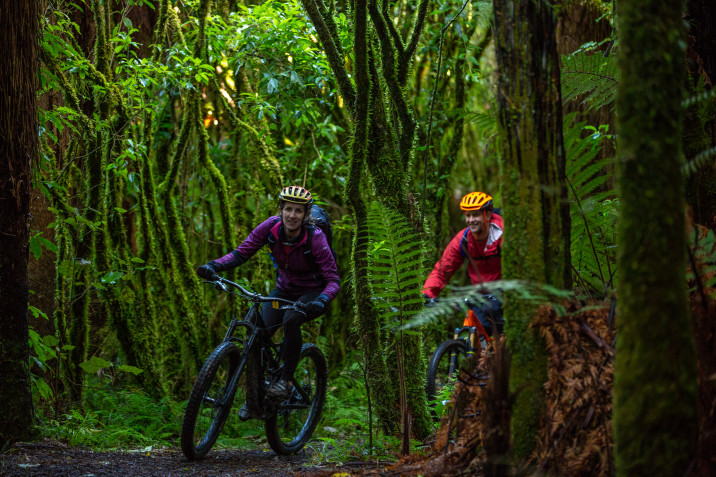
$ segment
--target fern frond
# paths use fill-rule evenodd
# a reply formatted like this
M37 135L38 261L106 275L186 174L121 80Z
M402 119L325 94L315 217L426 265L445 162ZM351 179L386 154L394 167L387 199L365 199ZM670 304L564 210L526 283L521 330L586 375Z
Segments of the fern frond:
M567 161L566 176L570 201L571 225L571 247L572 267L577 285L587 291L592 291L604 296L613 286L615 263L615 249L616 237L614 231L618 202L608 200L615 195L614 191L603 188L610 176L603 171L613 162L613 158L596 159L601 148L602 135L598 132L582 138L586 122L574 123L571 115L564 119L564 144Z
M456 310L467 311L466 300L473 304L486 303L485 293L494 295L501 299L506 293L510 293L514 296L537 305L550 304L558 312L562 311L559 303L566 299L570 299L573 295L572 290L563 290L544 284L527 282L522 280L498 280L484 283L479 288L472 285L460 287L450 287L450 294L441 295L439 300L430 306L426 307L409 321L403 325L403 329L418 327L433 321L449 316L455 316Z
M682 170L685 176L689 176L694 173L706 164L709 159L716 157L716 147L712 147L698 153L695 157L690 160L685 162L682 167Z
M716 89L711 89L709 90L705 90L698 93L690 96L683 100L681 105L684 110L688 108L699 103L704 103L716 99Z
M689 247L697 269L698 270L694 270L693 265L687 271L687 280L694 285L690 288L690 292L697 291L697 284L701 283L701 290L712 297L716 299L716 236L713 230L706 230L704 233L694 229L691 234Z
M484 140L494 137L497 133L497 119L495 111L496 108L491 108L484 111L471 111L465 114L464 116L467 121L476 126L477 135Z
M398 322L402 323L421 310L423 301L419 293L426 273L423 263L423 250L420 238L413 230L403 216L386 208L378 203L373 203L369 209L367 221L368 236L366 251L370 257L368 266L374 302L381 315L390 323Z
M618 83L618 70L616 60L613 56L604 56L600 54L588 54L581 50L569 55L562 56L561 82L563 101L569 101L583 96L582 104L588 105L588 110L598 109L604 106L608 106L613 109L616 96L616 87Z

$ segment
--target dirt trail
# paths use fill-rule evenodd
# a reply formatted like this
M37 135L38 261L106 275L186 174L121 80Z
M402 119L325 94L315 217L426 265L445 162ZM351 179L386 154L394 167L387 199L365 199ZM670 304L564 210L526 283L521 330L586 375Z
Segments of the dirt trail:
M163 449L146 451L110 452L94 452L90 450L70 447L63 443L55 441L43 441L34 443L19 443L0 456L0 475L8 477L31 476L80 476L89 477L122 476L127 477L142 476L248 476L257 477L331 474L331 469L335 472L346 471L329 465L321 466L310 464L309 456L304 453L294 456L277 456L274 452L255 450L212 450L205 459L198 461L188 461L178 449Z

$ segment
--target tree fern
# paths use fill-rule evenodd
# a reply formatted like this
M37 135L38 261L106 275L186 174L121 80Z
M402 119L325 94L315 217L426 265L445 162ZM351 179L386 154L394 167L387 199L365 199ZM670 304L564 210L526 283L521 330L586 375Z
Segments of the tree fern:
M695 227L691 233L689 244L689 256L691 263L686 275L691 285L690 292L695 292L701 294L703 298L707 295L716 300L716 237L713 230L704 229L702 233Z
M684 162L682 169L684 173L685 177L687 177L693 174L702 167L713 162L712 159L716 158L716 147L711 147L700 152L690 160Z
M601 146L602 135L598 133L591 134L586 137L581 137L585 128L585 122L573 124L573 114L565 117L564 130L564 145L567 159L566 176L570 201L571 225L571 250L572 266L577 286L589 293L604 295L613 287L615 255L615 243L614 226L618 209L618 201L612 199L615 192L605 187L610 175L604 171L613 159L597 159Z
M404 453L408 450L411 431L417 435L428 434L430 427L424 388L425 364L422 354L422 336L420 332L405 330L399 326L423 309L420 291L423 279L424 253L421 240L409 224L405 216L374 201L367 215L367 243L368 264L367 268L374 305L386 330L386 361L394 360L398 367L388 367L388 379L399 384L402 444Z
M716 89L706 90L704 86L703 85L699 86L703 89L692 95L691 95L683 100L681 105L682 109L686 109L690 107L700 103L705 104L710 102L716 99Z
M368 212L368 228L370 237L368 241L369 269L375 305L387 323L399 324L418 312L423 301L419 293L425 276L423 254L420 237L416 234L402 216L374 202Z
M581 98L581 103L587 105L589 110L597 109L607 106L613 109L616 96L616 87L618 83L618 73L616 59L612 56L605 56L597 51L587 51L581 49L569 55L562 56L561 83L563 100L564 102Z

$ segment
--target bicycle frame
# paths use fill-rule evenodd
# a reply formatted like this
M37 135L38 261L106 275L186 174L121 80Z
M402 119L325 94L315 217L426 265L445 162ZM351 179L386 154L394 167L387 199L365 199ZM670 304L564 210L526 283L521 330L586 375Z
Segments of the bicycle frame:
M320 419L327 388L327 363L319 348L312 343L304 343L300 353L298 366L303 370L300 377L292 376L290 396L280 399L267 395L267 390L278 382L285 369L281 358L283 343L275 343L271 337L274 326L266 327L262 315L264 303L271 303L272 308L279 310L292 310L305 315L303 304L278 297L264 296L251 292L240 285L214 275L206 282L225 292L238 295L253 302L243 319L232 317L223 340L211 353L199 372L188 401L182 425L181 444L183 453L190 459L201 459L212 448L226 421L238 389L241 389L247 412L239 411L239 418L243 421L254 418L263 420L268 444L279 455L291 455L302 449L311 437ZM237 291L228 291L227 286L234 287Z
M454 336L455 339L459 339L459 335L467 331L468 333L468 347L470 351L478 350L477 341L479 340L481 349L486 349L492 340L472 309L471 307L466 312L462 328L456 328Z
M232 341L243 345L244 352L228 384L228 389L235 389L238 385L238 380L248 365L252 354L257 360L257 369L252 372L250 367L247 371L247 378L255 382L247 384L246 389L247 405L257 411L263 408L263 393L261 388L264 372L268 371L273 375L277 370L277 358L280 354L280 344L272 343L270 338L261 336L267 330L259 325L262 304L266 302L272 302L275 308L279 308L279 303L283 303L287 309L295 306L296 302L278 297L265 297L247 290L238 284L218 276L216 282L209 282L225 292L232 293L226 287L227 283L240 291L239 295L247 299L253 303L243 319L233 318L230 322L223 341ZM247 328L245 342L233 335L239 327ZM256 344L260 345L259 349L255 349ZM274 411L269 409L268 415ZM272 349L267 353L267 347Z

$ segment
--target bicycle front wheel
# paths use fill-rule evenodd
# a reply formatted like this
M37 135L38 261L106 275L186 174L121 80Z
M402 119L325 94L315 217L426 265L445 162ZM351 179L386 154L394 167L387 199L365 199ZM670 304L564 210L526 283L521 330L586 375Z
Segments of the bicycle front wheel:
M434 401L442 395L446 386L452 386L459 374L461 364L467 357L467 343L463 340L447 340L440 344L432 357L428 367L426 390L428 401Z
M238 382L238 378L231 387L230 380L239 365L241 354L235 343L227 341L219 345L208 358L198 375L187 404L182 427L181 440L181 447L185 456L191 460L203 458L215 443L228 416L231 407Z
M304 344L294 377L295 385L290 397L279 405L276 413L265 421L265 429L268 443L275 452L282 455L291 455L301 450L308 441L319 422L326 395L327 379L327 366L325 358L319 348L312 344Z

